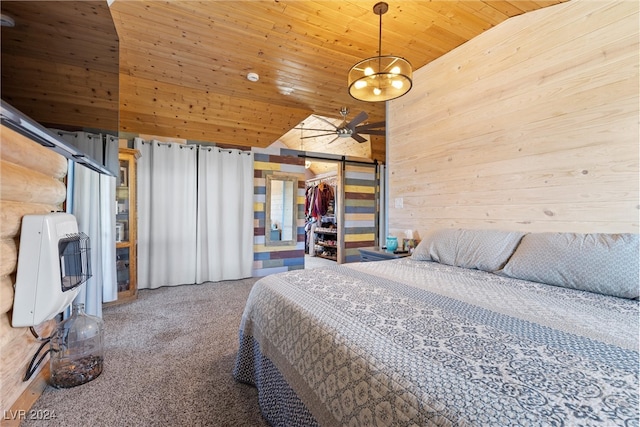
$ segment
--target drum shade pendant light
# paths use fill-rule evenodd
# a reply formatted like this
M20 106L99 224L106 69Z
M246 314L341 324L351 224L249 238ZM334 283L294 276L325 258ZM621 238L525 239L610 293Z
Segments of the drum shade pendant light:
M373 6L373 12L379 16L379 43L378 56L365 59L354 65L349 71L348 78L349 93L353 98L364 101L375 102L385 101L400 97L408 92L412 86L412 66L406 59L396 56L381 56L382 15L388 11L388 3L380 2Z

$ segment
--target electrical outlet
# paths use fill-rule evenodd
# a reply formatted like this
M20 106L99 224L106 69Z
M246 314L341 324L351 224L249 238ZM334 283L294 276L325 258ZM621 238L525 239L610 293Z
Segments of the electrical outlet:
M402 209L403 207L403 198L401 197L397 198L395 198L395 208L398 209Z

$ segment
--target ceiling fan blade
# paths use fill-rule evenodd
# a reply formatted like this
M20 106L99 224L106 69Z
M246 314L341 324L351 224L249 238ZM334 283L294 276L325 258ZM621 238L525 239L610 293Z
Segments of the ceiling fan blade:
M362 143L367 141L367 139L356 133L352 133L354 134L351 134L351 138L355 139L357 142Z
M333 135L337 135L336 134L335 132L329 132L331 133L327 133L315 135L301 137L300 139L304 139L320 137Z
M363 125L357 126L355 130L359 132L359 131L364 130L378 128L384 128L386 125L386 121L381 121L383 122L378 122L365 124Z
M328 144L330 144L337 140L339 137L340 136L336 136L336 137L327 143Z
M374 135L385 136L386 134L386 132L383 128L382 130L378 129L364 130L357 129L356 131L359 133L370 135Z
M318 116L314 115L314 117L325 122L332 126L334 129L338 129L338 126L337 126L333 123L321 116Z
M329 129L310 128L292 128L296 130L310 131L314 131L329 132L335 132Z
M364 111L361 111L358 115L351 120L346 126L347 128L354 129L358 124L362 122L368 118L368 114Z

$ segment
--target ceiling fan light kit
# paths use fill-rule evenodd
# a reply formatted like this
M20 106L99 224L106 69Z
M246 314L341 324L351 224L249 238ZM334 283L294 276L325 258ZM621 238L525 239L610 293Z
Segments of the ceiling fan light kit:
M401 57L391 55L381 56L382 25L382 15L388 11L388 3L380 2L373 6L374 13L380 16L379 31L379 43L378 56L365 59L351 67L348 77L349 94L356 99L371 102L380 102L397 98L407 93L412 88L412 67L408 60Z
M360 124L368 119L368 114L362 111L348 122L346 118L349 112L348 107L343 107L339 110L342 117L342 124L336 125L322 116L313 116L331 126L334 129L304 128L304 123L298 128L294 128L301 130L301 148L302 146L302 140L309 138L314 138L328 136L334 136L334 138L326 144L330 144L340 138L351 138L360 143L366 142L368 140L360 134L377 135L385 136L386 134L384 121L372 123ZM323 132L319 134L307 136L302 136L303 130Z

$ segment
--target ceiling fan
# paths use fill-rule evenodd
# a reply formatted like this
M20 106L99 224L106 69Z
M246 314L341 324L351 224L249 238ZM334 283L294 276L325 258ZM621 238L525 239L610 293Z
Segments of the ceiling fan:
M314 115L314 117L330 125L334 129L322 129L306 128L300 127L295 129L303 131L307 130L312 131L324 132L324 133L308 136L301 136L301 139L313 138L334 135L336 137L327 143L329 144L340 138L346 138L350 137L360 143L368 141L359 134L378 135L385 135L385 121L359 125L368 118L368 114L362 111L350 121L348 123L346 117L350 111L347 107L343 107L339 110L343 120L341 124L337 126L322 116L318 116Z

